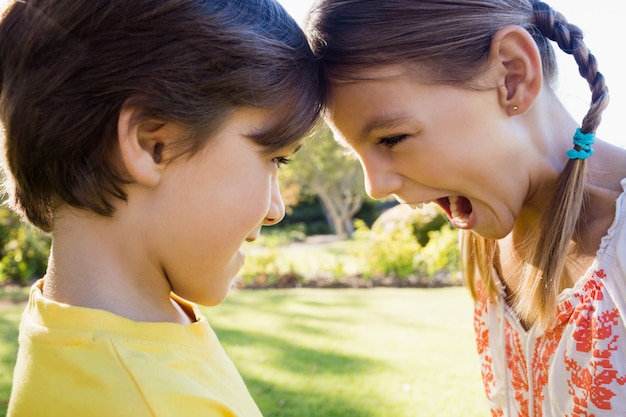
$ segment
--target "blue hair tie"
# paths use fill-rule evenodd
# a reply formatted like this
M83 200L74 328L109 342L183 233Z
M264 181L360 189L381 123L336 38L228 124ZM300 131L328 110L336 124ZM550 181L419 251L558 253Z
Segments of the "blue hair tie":
M594 153L594 151L591 146L595 141L595 132L583 133L580 128L577 128L573 138L574 145L580 149L572 149L567 151L566 153L569 159L579 159L583 160L586 159Z

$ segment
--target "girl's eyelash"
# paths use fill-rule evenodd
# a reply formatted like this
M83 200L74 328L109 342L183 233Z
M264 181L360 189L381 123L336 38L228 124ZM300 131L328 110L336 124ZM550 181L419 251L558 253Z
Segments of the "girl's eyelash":
M279 168L290 163L291 161L291 159L286 157L281 156L273 158L273 161Z
M407 138L408 135L395 135L397 136L393 136L382 138L378 141L378 144L380 144L390 149L394 147L396 145L400 143Z

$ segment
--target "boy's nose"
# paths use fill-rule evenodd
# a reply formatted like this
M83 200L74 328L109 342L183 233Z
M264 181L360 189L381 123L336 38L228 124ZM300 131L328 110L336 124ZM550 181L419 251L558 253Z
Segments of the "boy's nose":
M269 209L265 217L263 224L267 226L275 225L280 222L284 218L285 214L285 207L279 187L277 178L273 178L272 191L270 205Z

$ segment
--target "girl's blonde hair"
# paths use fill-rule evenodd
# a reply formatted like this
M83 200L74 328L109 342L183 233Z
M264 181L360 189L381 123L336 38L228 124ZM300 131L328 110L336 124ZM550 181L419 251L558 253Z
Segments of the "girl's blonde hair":
M533 37L541 54L544 80L552 85L556 78L556 60L550 40L556 42L563 51L574 56L582 76L587 80L592 92L591 106L582 123L581 131L585 133L595 132L600 122L602 112L608 103L608 92L603 76L598 72L596 60L584 44L582 31L544 2L523 0L321 0L310 13L306 28L314 51L321 61L323 74L329 88L334 81L356 79L361 70L375 66L413 63L425 71L421 75L433 82L471 86L471 82L485 69L493 35L504 26L517 25L525 28ZM524 256L522 286L527 289L516 297L516 309L524 321L546 327L556 312L558 294L573 282L565 267L565 260L578 225L585 199L587 163L577 158L568 162L560 176L557 188L529 245L530 250ZM464 230L462 243L464 271L469 288L475 297L475 281L481 279L492 299L498 294L496 273L500 272L497 242Z

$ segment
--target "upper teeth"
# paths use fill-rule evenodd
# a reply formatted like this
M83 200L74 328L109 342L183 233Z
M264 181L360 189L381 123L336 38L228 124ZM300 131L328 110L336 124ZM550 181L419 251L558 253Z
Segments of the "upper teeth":
M452 217L458 219L462 219L464 215L462 215L464 214L459 212L457 203L458 201L458 196L450 196L449 199L450 207L450 211L452 215Z
M409 204L409 206L413 209L419 209L423 208L424 204L425 203L412 203L414 204Z

